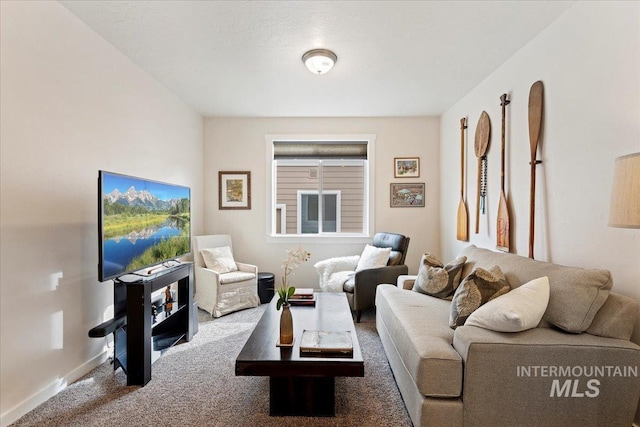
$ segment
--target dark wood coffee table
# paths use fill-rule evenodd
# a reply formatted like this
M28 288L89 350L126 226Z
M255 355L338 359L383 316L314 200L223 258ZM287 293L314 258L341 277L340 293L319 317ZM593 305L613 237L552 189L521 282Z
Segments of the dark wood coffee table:
M276 347L279 336L280 311L275 309L276 297L272 300L237 358L235 371L237 376L270 376L270 415L335 416L335 376L364 377L364 363L348 302L344 293L316 293L316 306L291 306L294 329L294 344L292 348ZM300 356L299 344L303 329L330 331L351 331L353 346L353 358L332 357Z

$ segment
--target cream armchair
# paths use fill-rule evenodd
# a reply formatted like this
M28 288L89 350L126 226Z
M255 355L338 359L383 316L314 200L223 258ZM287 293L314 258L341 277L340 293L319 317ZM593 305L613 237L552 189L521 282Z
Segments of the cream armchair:
M258 307L259 299L257 291L258 266L237 262L233 258L231 235L206 235L204 236L195 236L193 245L195 272L195 292L194 299L200 308L208 312L214 317L220 317L229 313L247 308Z

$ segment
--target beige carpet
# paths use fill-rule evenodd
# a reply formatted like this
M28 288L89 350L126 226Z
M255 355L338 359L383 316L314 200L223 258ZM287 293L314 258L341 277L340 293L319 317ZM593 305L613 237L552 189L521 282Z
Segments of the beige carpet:
M235 359L267 305L214 319L203 311L199 311L199 331L192 341L180 344L167 351L152 367L152 380L144 387L126 386L126 375L120 370L113 372L113 365L106 362L57 395L17 421L13 426L188 426L391 426L412 426L401 398L375 328L374 311L363 312L362 323L355 325L365 360L365 378L336 378L336 416L331 418L289 417L269 417L269 381L267 377L235 377Z

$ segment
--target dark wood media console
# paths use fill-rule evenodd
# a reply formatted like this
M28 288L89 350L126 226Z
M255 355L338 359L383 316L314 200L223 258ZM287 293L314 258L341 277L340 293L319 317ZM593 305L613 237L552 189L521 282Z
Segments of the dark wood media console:
M121 366L127 375L127 385L146 385L151 379L151 365L165 351L182 339L190 341L197 330L197 311L193 301L193 265L187 262L158 273L152 278L147 278L129 282L118 280L114 281L114 318L99 325L89 331L89 337L102 337L114 332L114 370ZM177 281L177 296L170 307L164 304L158 305L154 317L152 293L167 287Z

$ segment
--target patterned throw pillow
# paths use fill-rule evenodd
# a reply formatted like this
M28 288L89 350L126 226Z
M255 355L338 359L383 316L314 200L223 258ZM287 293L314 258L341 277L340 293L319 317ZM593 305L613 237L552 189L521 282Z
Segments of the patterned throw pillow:
M458 326L463 325L472 312L487 302L496 298L508 292L511 289L504 275L498 266L494 265L491 269L487 270L478 267L464 279L455 292L451 305L449 326L454 329Z
M455 291L460 283L462 270L467 258L464 256L458 258L445 265L434 255L430 253L424 253L421 259L419 270L412 290L438 298L446 298L451 296Z

